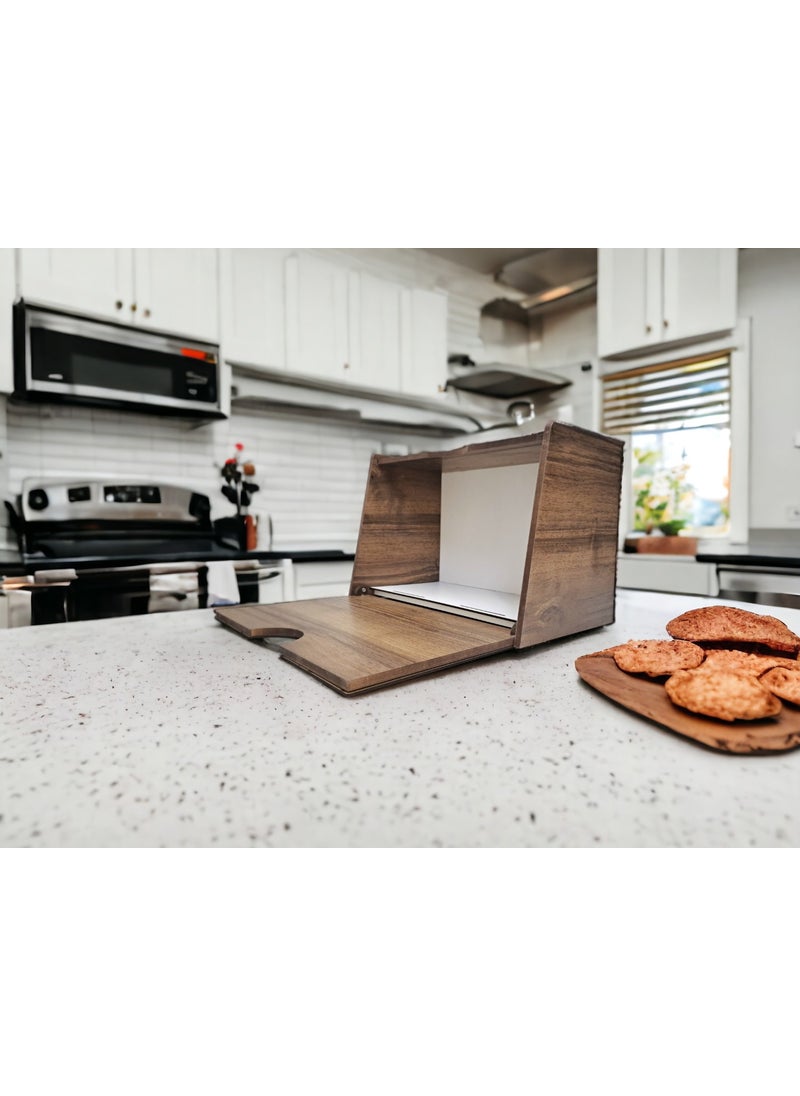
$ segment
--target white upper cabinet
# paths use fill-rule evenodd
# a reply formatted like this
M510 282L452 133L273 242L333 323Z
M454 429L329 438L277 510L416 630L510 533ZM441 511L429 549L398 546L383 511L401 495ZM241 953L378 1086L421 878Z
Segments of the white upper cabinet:
M302 376L330 381L347 382L350 369L350 313L349 290L350 270L331 262L302 252L290 256L286 261L286 327L286 363L289 371Z
M130 306L134 303L133 268L133 251L129 249L106 249L94 248L76 249L57 248L53 249L19 249L19 292L24 299L51 306L124 322L131 322Z
M447 380L447 296L444 292L414 288L404 292L401 383L401 391L408 395L432 398L444 393Z
M218 262L218 249L135 249L134 254L135 295L133 323L155 330L169 331L213 342L219 341Z
M162 330L215 342L219 337L217 249L19 249L19 293L26 300L156 330Z
M349 282L349 365L349 379L354 385L397 393L401 386L401 314L404 290L396 284L363 272L351 272Z
M733 329L737 321L737 249L598 249L598 350L600 357L622 356L670 344L685 343Z
M286 263L286 361L288 371L308 378L343 383L360 388L410 396L435 397L443 391L447 376L447 295L442 292L404 286L366 271L349 268L301 251L289 257Z
M286 347L285 264L289 251L277 249L221 249L220 260L221 351L225 361L274 369L284 369L286 365Z

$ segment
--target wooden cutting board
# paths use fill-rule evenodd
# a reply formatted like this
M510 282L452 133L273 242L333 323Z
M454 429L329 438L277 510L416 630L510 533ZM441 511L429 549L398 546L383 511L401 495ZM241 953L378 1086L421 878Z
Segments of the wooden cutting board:
M594 689L631 711L638 713L670 730L716 750L740 754L772 753L790 750L800 745L800 709L783 701L780 715L770 719L729 722L694 714L673 704L667 696L662 679L653 679L624 672L618 667L610 654L600 652L579 657L574 665L581 678Z
M217 620L250 639L290 638L280 655L343 694L353 695L513 648L513 629L375 596L349 596L274 604L250 604L214 609Z

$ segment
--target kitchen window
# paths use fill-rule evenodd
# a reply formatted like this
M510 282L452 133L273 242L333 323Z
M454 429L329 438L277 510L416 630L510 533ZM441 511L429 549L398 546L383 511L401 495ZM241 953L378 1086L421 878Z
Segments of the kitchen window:
M726 352L642 366L607 375L603 379L602 410L602 431L625 438L628 464L628 497L622 501L629 525L634 531L713 537L726 537L731 531L731 428L732 352Z

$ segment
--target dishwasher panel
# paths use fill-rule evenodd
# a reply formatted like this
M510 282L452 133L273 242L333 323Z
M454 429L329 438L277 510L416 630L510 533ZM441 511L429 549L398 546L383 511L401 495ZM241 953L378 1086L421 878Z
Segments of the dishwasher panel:
M800 568L764 568L730 567L723 564L717 567L719 584L719 597L728 599L782 607L800 608Z

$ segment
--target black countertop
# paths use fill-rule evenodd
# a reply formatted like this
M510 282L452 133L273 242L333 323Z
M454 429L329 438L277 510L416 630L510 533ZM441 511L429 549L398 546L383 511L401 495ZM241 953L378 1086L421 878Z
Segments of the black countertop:
M712 541L703 541L699 544L695 559L700 562L707 562L732 566L777 568L782 567L800 568L800 531L788 530L751 530L747 544L716 544Z
M226 549L194 554L183 551L179 553L144 554L125 556L42 557L38 558L29 557L23 560L19 552L12 549L0 550L0 574L12 577L31 574L36 571L71 569L78 571L99 568L110 568L177 563L188 561L212 562L221 561L260 561L267 563L288 559L294 563L317 562L352 561L355 554L339 550L315 549L274 551L270 550L239 551Z

